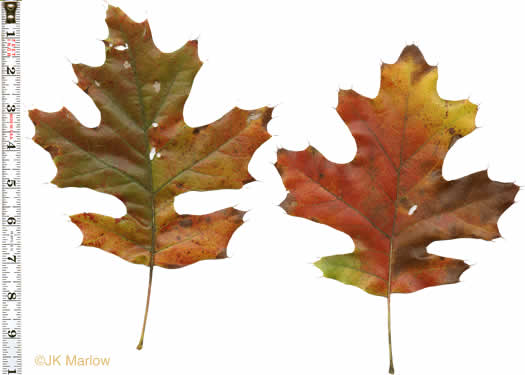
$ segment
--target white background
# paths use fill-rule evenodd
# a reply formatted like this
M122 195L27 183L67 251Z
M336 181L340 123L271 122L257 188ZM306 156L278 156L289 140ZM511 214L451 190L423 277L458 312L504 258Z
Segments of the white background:
M351 88L371 98L378 94L380 62L394 63L405 44L417 43L430 64L439 66L438 94L445 99L470 99L481 107L476 121L480 129L456 143L447 156L443 175L450 180L488 167L490 178L525 185L523 66L525 59L523 11L516 2L501 1L488 7L481 2L325 1L319 2L251 1L113 1L138 22L148 17L156 45L165 52L177 49L190 39L199 38L199 56L204 62L183 113L190 126L200 126L216 120L234 106L249 109L267 105L276 106L269 130L274 137L254 155L249 170L258 181L237 192L189 194L176 199L177 212L202 213L233 204L250 212L228 246L229 259L206 261L178 270L155 269L149 319L143 351L136 351L144 310L148 270L94 248L80 247L81 233L67 218L71 213L94 212L120 217L125 208L116 198L84 189L60 189L49 183L57 171L47 153L31 141L35 129L26 114L23 118L24 346L25 374L288 374L386 374L388 369L386 300L326 278L311 264L321 256L352 251L353 243L349 236L323 225L285 215L277 206L286 194L274 166L276 146L299 150L311 143L333 162L350 162L355 154L355 142L335 111L338 88ZM478 240L457 240L431 244L430 249L436 254L461 258L473 265L459 284L430 288L408 295L393 295L393 344L397 374L524 374L525 303L523 298L525 253L523 237L525 210L521 191L515 204L501 218L498 225L504 238L489 242ZM24 111L34 108L53 112L65 105L85 126L96 127L101 116L89 97L77 87L70 61L98 65L104 62L105 6L104 1L22 1ZM67 354L111 356L109 369L46 368L34 366L35 355Z

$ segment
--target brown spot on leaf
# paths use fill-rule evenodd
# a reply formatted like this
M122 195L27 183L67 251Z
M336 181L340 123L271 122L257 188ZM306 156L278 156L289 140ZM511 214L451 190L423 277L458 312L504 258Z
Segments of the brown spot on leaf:
M457 134L452 137L450 142L449 145L448 149L449 149L461 138L463 137L459 134Z
M411 208L413 205L411 204L406 196L403 196L399 201L400 206L407 210Z
M404 48L396 64L400 63L404 60L412 60L416 66L411 72L411 76L412 84L420 80L422 76L435 69L435 66L430 66L425 60L423 55L417 46L413 45L409 45Z
M222 259L227 258L227 249L225 248L223 249L217 254L216 258L218 259Z
M191 218L187 218L180 221L179 220L179 225L182 227L191 227L193 223Z
M46 145L44 148L46 151L50 153L53 158L55 158L59 153L60 148L58 146L52 145Z

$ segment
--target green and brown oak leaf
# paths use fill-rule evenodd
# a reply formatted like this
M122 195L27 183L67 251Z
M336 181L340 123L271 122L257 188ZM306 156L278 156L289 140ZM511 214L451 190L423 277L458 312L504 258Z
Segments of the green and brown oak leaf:
M235 108L218 120L206 126L192 128L184 122L183 109L196 75L203 63L198 59L198 41L190 41L174 52L163 53L154 44L148 21L136 23L117 7L109 6L106 17L109 34L104 41L106 56L104 64L96 67L79 64L73 64L79 87L92 98L101 115L100 124L94 128L84 127L66 107L52 114L35 109L28 112L36 128L34 141L50 153L57 168L57 173L52 182L59 187L81 187L112 195L124 203L127 212L123 217L115 218L93 213L84 213L71 216L71 220L83 233L82 245L96 247L134 263L169 268L182 267L202 260L225 258L228 241L233 233L242 223L243 213L233 208L224 209L205 215L181 215L174 210L174 197L189 191L206 191L220 189L237 189L254 180L248 172L248 164L255 150L270 137L266 130L267 123L271 118L272 108L267 107L251 110Z

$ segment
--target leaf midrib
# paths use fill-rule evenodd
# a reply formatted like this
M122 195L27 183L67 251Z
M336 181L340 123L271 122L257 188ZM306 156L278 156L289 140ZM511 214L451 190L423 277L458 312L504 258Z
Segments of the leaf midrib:
M153 266L153 258L156 247L156 221L155 198L153 192L153 174L152 161L149 157L149 155L151 148L148 135L148 127L146 125L146 119L144 102L142 92L142 86L138 76L136 62L136 58L133 52L132 44L130 44L126 34L120 29L121 32L124 37L125 42L128 46L127 52L130 59L130 63L132 70L136 88L142 120L142 128L146 149L146 153L145 157L147 161L148 188L148 192L150 196L151 233L150 256L151 257L150 266Z

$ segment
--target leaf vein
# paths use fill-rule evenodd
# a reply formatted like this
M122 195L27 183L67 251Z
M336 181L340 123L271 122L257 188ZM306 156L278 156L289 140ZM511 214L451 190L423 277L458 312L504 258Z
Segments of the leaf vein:
M82 151L91 157L104 165L110 169L122 175L131 180L140 186L145 190L149 192L149 189L141 182L137 178L118 168L112 165L100 158L96 155L86 150L75 143L51 127L46 124L45 126L54 133L66 141L73 146Z
M382 234L387 238L391 238L390 237L387 233L382 230L369 218L356 208L351 205L340 197L331 191L329 190L318 181L315 180L309 176L304 172L298 169L296 170L299 171L299 172L309 179L315 184L316 184L320 187L325 191L333 196L338 200L348 207L355 211L357 213L368 222L371 226Z

